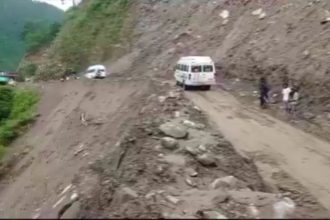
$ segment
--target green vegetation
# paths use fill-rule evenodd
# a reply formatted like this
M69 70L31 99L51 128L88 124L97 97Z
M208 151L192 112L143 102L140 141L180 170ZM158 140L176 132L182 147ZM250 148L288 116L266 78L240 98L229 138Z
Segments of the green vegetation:
M128 16L129 7L132 1L128 0L84 0L79 7L72 8L66 13L66 17L63 26L50 50L49 59L48 63L42 68L39 71L42 78L51 78L55 75L63 74L66 69L72 69L76 71L79 71L92 63L102 62L110 58L115 47L114 46L124 42L125 36L123 36L125 21Z
M29 53L33 53L36 52L43 47L48 45L53 41L60 29L61 25L58 23L49 24L42 22L29 22L25 24L22 34L22 38L25 43L26 47L26 51Z
M7 146L20 134L25 130L28 124L34 120L35 116L36 105L39 99L39 95L36 91L28 89L14 89L3 85L0 89L0 158L2 157L5 151L5 146Z
M31 0L0 0L0 66L0 70L6 70L11 71L15 70L18 64L22 58L25 52L25 44L21 37L22 32L26 23L31 22L37 22L41 21L47 26L56 22L61 22L64 15L63 11L56 8L47 4L38 2L34 2Z

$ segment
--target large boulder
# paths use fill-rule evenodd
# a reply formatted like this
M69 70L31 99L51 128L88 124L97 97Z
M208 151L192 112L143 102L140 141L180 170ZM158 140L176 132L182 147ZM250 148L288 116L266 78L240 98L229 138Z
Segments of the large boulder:
M175 138L180 139L186 138L188 136L188 132L186 127L178 123L174 122L168 122L161 125L160 124L159 130L164 134L167 136Z

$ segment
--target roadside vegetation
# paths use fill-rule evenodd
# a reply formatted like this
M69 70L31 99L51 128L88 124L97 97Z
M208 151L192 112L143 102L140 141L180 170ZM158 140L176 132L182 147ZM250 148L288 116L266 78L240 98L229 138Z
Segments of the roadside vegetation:
M57 22L50 24L43 22L29 22L25 24L24 29L21 35L21 37L24 42L26 46L26 52L28 53L32 53L36 52L43 47L48 46L55 38L60 29L61 25L61 24Z
M1 86L0 89L0 158L2 158L5 152L7 146L16 138L25 131L28 125L35 119L36 115L36 105L39 99L37 91L30 89L24 89L20 88L16 89L6 86Z
M37 73L37 77L43 79L48 79L60 77L68 70L80 71L90 64L95 63L103 62L110 59L119 44L124 44L129 34L124 33L125 22L128 16L128 12L132 1L126 0L87 0L82 2L79 6L71 8L66 14L62 27L56 38L47 53L45 60L38 66Z

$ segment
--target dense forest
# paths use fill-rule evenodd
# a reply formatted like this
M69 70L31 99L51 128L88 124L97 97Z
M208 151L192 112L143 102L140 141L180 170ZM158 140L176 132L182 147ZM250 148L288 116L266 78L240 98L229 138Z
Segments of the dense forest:
M10 71L15 70L22 57L27 52L37 50L40 46L49 42L54 38L54 34L58 31L59 27L64 15L64 12L54 7L44 3L37 2L30 0L0 0L0 70L6 70Z

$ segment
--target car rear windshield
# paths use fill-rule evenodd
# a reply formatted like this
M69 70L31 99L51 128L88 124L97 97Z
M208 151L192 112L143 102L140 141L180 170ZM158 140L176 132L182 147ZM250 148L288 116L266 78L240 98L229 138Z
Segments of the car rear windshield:
M202 66L192 66L191 69L192 72L202 72Z
M211 65L206 65L202 66L192 66L192 72L213 72L213 66Z
M203 68L203 72L213 72L213 66L211 65L204 65Z

